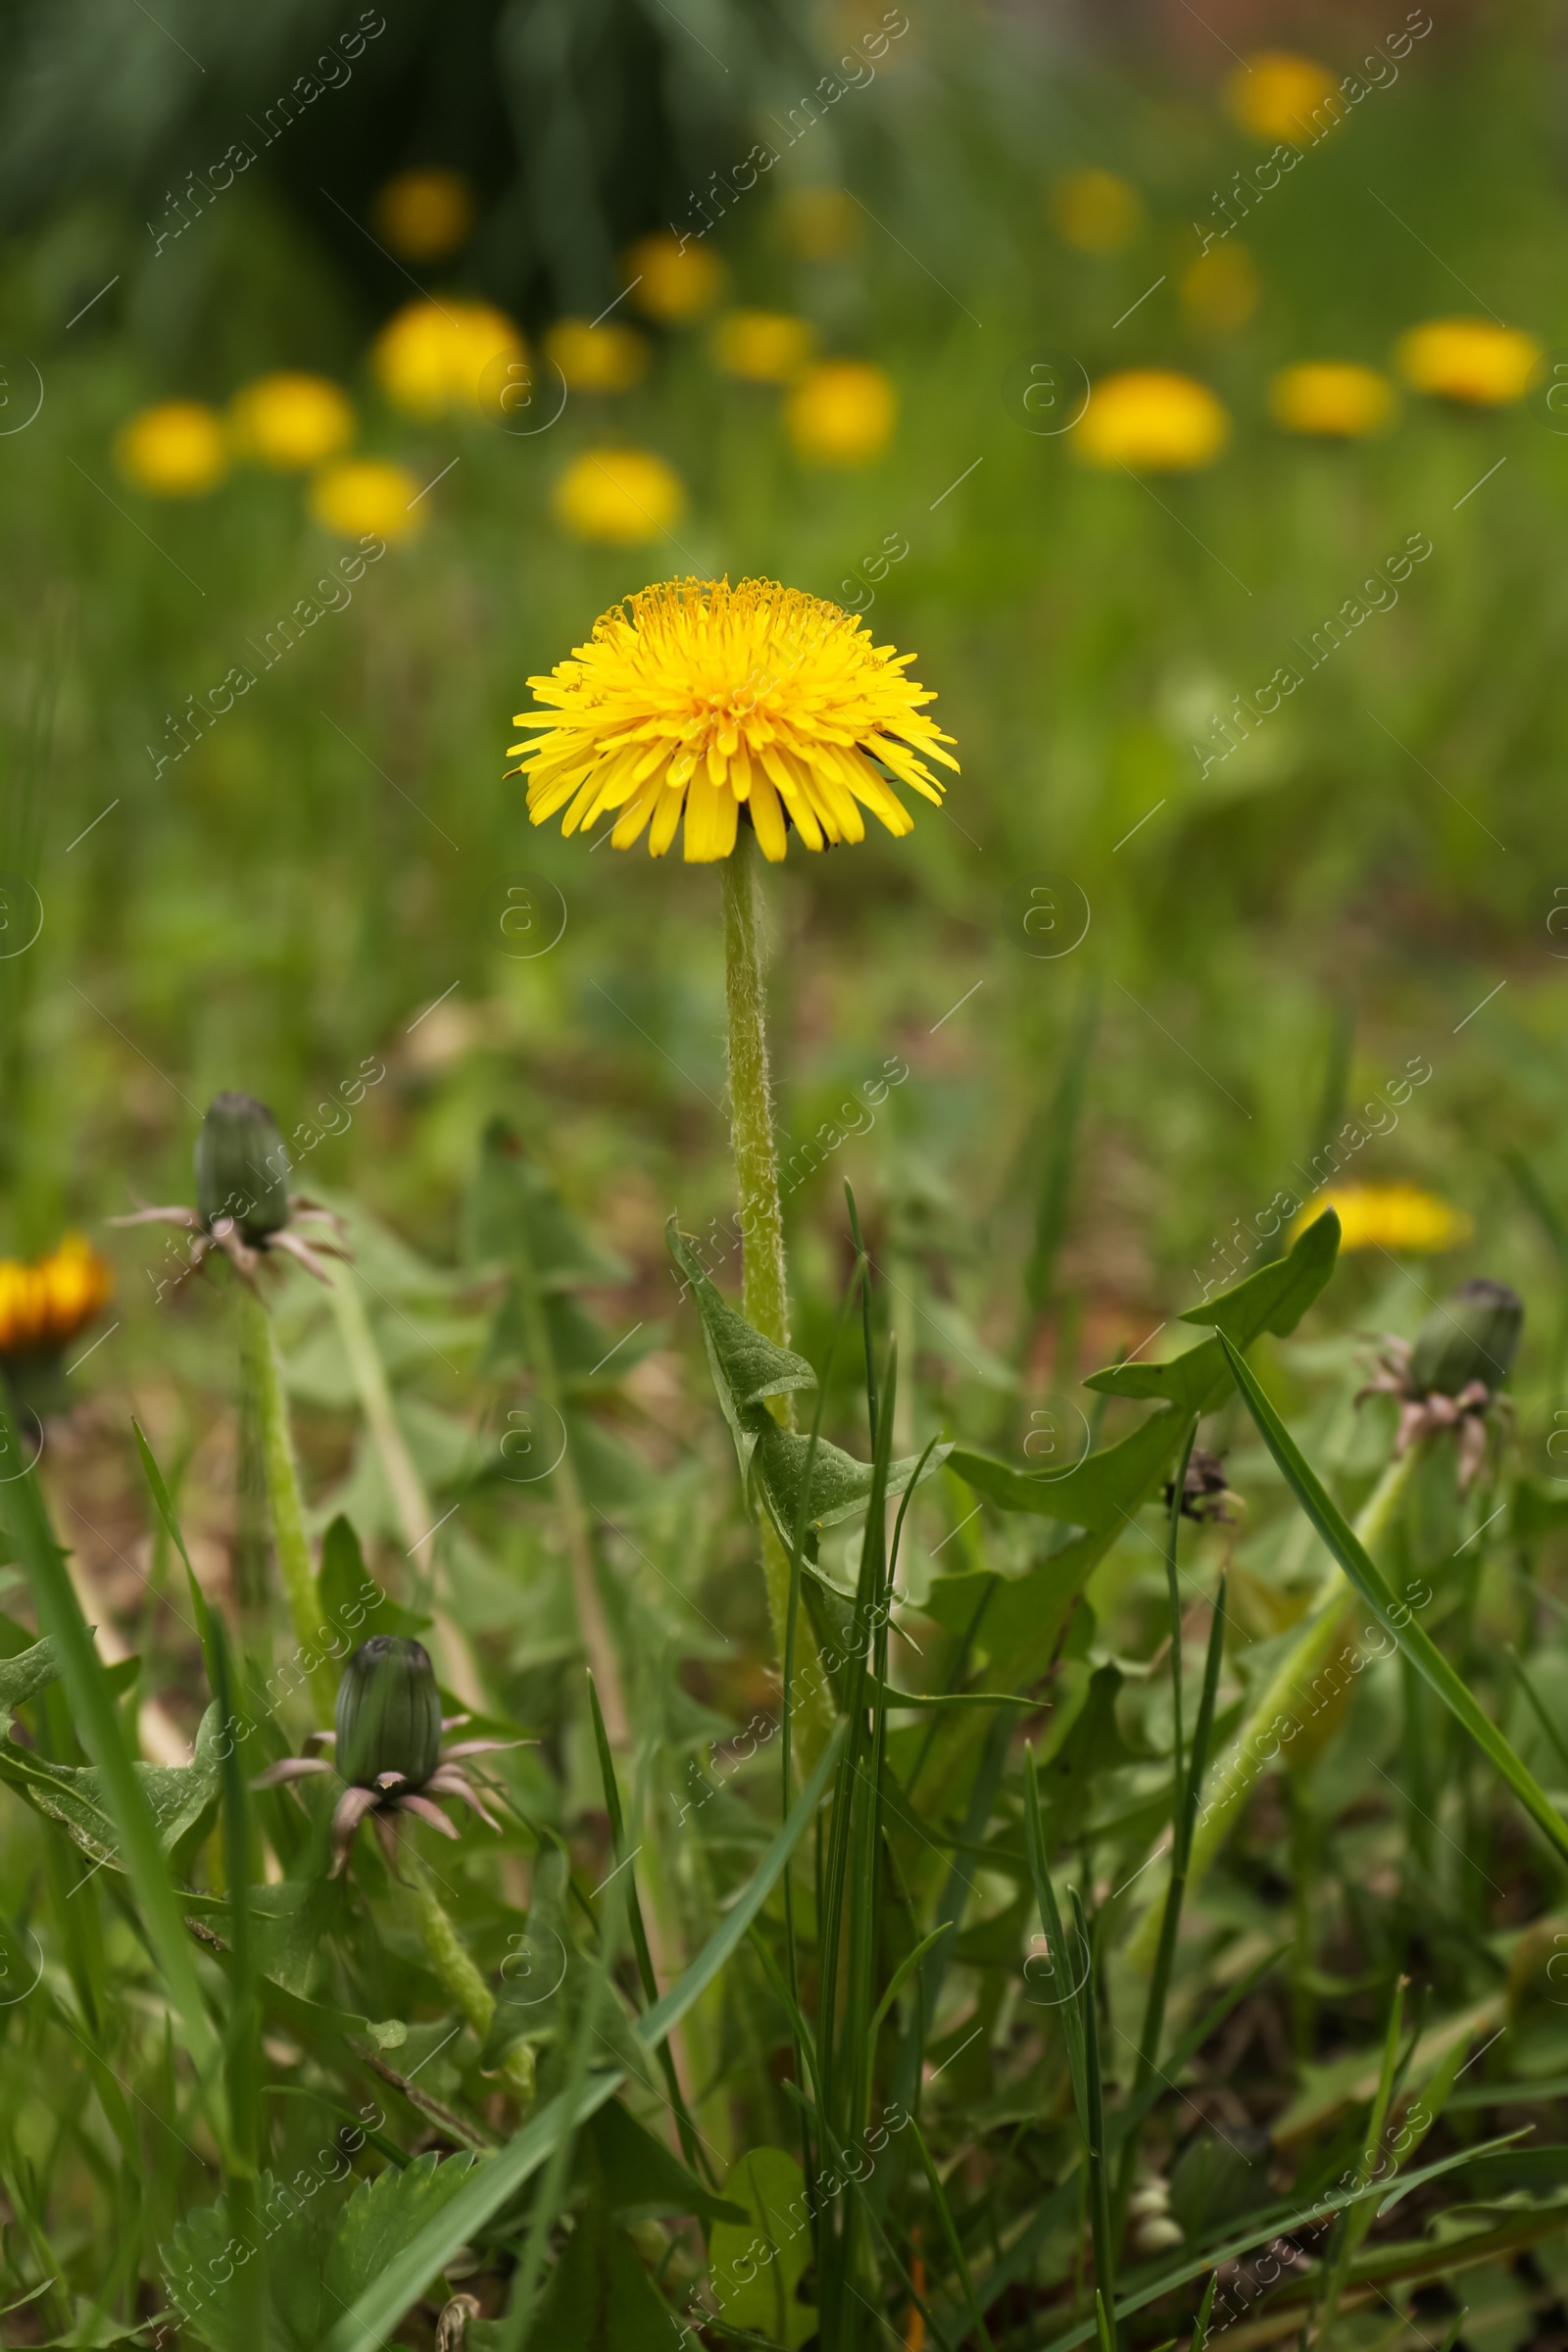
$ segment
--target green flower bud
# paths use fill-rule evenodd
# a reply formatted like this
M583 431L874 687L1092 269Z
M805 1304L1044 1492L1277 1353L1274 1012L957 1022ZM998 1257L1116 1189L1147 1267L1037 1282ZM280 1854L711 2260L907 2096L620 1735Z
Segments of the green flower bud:
M1494 1395L1501 1386L1515 1358L1521 1335L1524 1307L1517 1294L1505 1284L1479 1277L1460 1285L1424 1322L1414 1344L1409 1368L1410 1388L1419 1396L1437 1392L1453 1396L1478 1380Z
M194 1151L198 1212L209 1230L219 1218L232 1218L247 1242L262 1241L287 1224L289 1160L283 1141L270 1111L252 1097L232 1090L216 1095L204 1119Z
M382 1773L399 1771L415 1790L423 1786L437 1766L441 1734L441 1703L431 1660L419 1642L396 1636L376 1636L358 1646L347 1662L336 1698L336 1768L340 1778L350 1784L371 1788Z

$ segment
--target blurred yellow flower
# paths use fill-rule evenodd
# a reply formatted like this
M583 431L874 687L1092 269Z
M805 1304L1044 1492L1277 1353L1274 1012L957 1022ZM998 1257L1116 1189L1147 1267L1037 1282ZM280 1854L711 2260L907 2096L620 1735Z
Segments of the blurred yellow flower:
M301 372L282 371L269 374L242 388L230 403L230 423L235 450L279 470L304 469L335 454L351 440L356 420L349 400L339 386L328 379Z
M228 452L221 421L213 409L199 403L179 401L163 404L140 412L122 428L114 445L117 464L123 476L136 487L157 497L193 497L205 494L223 479L228 469Z
M388 542L413 536L423 525L423 510L413 504L420 485L408 469L386 461L357 460L328 465L315 479L310 492L310 510L315 519L328 530L345 537L377 536Z
M1194 325L1212 332L1225 333L1239 329L1255 314L1262 296L1262 282L1250 253L1241 243L1227 240L1200 256L1181 277L1179 291L1184 310Z
M785 407L785 426L799 454L825 465L856 466L871 462L885 450L892 437L897 419L897 395L890 377L878 367L865 363L832 360L810 367L800 378Z
M809 360L816 332L808 320L787 314L754 310L740 310L728 313L718 321L714 342L715 359L721 370L744 381L780 385L795 380Z
M1311 145L1347 112L1336 77L1317 61L1287 51L1265 50L1252 53L1228 75L1223 91L1227 109L1239 126L1259 141L1284 141L1300 149Z
M684 819L684 858L691 862L716 861L734 851L743 809L767 859L783 859L792 823L808 849L864 838L863 806L896 836L912 831L912 818L881 770L938 806L945 788L925 760L957 772L947 738L922 707L935 698L904 674L912 658L875 644L859 618L823 600L766 579L703 581L687 578L656 584L612 607L595 625L592 638L547 675L528 679L539 707L514 717L534 737L510 748L528 783L528 812L536 826L560 814L567 836L618 808L612 846L627 850L650 825L650 854L663 856Z
M631 546L660 537L677 519L684 506L684 490L673 470L655 453L626 448L602 447L586 451L572 463L557 484L553 502L557 518L572 535L590 541Z
M851 248L860 232L861 214L846 191L835 187L808 186L785 191L779 199L779 220L787 245L798 258L809 261L824 261L839 258Z
M431 167L403 171L384 183L374 199L373 216L378 232L391 251L407 260L429 261L446 257L461 248L470 236L476 216L474 187L465 174L451 169Z
M1093 386L1089 403L1073 432L1073 446L1082 463L1104 467L1119 466L1148 470L1191 470L1208 466L1218 457L1230 435L1230 420L1226 409L1206 386L1188 375L1166 370L1138 368L1103 378Z
M79 1233L66 1234L56 1250L30 1263L10 1259L0 1260L0 1357L61 1348L102 1309L114 1293L114 1271Z
M527 349L520 331L507 316L483 302L454 296L410 303L386 322L371 349L372 368L390 400L408 413L428 420L457 410L477 413L486 406L480 383L494 363L525 362Z
M1049 195L1049 216L1063 240L1080 251L1099 254L1117 250L1129 243L1142 224L1144 207L1138 191L1126 180L1101 168L1085 168L1056 182Z
M1419 391L1474 406L1500 406L1517 402L1529 391L1540 373L1544 356L1541 344L1530 334L1476 318L1451 318L1425 322L1409 330L1396 345L1396 361L1407 382Z
M1350 438L1377 433L1391 420L1395 404L1395 388L1386 376L1371 368L1354 363L1309 362L1289 367L1276 373L1269 388L1269 409L1277 424L1297 434Z
M544 336L545 355L558 367L569 390L591 392L618 392L636 385L647 372L650 355L649 343L635 328L611 320L595 326L581 318L564 318L553 323Z
M633 304L647 316L671 323L685 323L707 312L718 297L725 275L722 261L704 245L659 231L633 242L623 257L623 272Z
M1474 1218L1436 1195L1407 1183L1332 1185L1303 1208L1292 1228L1293 1239L1332 1206L1342 1221L1342 1250L1372 1249L1418 1253L1441 1253L1465 1245L1474 1237Z

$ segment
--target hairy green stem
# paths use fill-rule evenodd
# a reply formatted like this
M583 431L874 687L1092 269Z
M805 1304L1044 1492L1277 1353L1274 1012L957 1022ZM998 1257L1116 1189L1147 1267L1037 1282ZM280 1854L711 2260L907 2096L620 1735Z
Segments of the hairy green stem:
M495 1999L463 1943L456 1927L439 1898L430 1869L404 1841L402 1852L407 1906L417 1928L432 1970L481 2045L488 2035L496 2007ZM534 2098L534 2059L529 2047L514 2042L503 2058L497 2072L525 2110Z
M270 1519L279 1573L296 1642L305 1653L312 1654L322 1627L321 1608L308 1541L282 1371L271 1317L262 1299L247 1287L240 1296L242 1364L257 1408ZM311 1689L327 1721L335 1705L336 1678L323 1656L310 1670Z
M1279 1757L1299 1727L1303 1708L1310 1707L1314 1681L1325 1671L1354 1610L1355 1593L1337 1563L1329 1570L1295 1642L1249 1712L1230 1748L1211 1777L1214 1792L1194 1832L1187 1877L1187 1893L1195 1891L1229 1834L1254 1785ZM1403 1503L1421 1449L1415 1446L1391 1458L1353 1527L1364 1549L1375 1555ZM1147 1972L1154 1961L1164 1903L1161 1880L1127 1948L1134 1964Z
M789 1345L788 1291L765 1022L765 973L753 836L749 827L741 827L734 852L721 865L725 952L731 1138L739 1197L738 1221L743 1240L742 1314L752 1326L781 1348ZM797 1608L792 1636L790 1553L764 1513L760 1513L763 1572L776 1651L785 1672L794 1671L803 1760L808 1770L835 1719L832 1697L808 1619ZM796 1426L791 1395L768 1398L769 1409L786 1429Z

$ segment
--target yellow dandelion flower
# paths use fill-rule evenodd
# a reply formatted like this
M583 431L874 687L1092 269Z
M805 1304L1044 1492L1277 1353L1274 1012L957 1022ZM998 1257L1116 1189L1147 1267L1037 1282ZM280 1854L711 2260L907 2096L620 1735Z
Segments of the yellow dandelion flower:
M754 310L736 310L719 319L714 338L714 356L720 370L734 377L759 384L786 384L796 379L810 359L816 332L808 320L786 314Z
M704 244L675 237L667 232L658 232L636 240L623 255L623 274L633 304L647 316L670 323L685 323L705 314L717 299L726 275L718 255Z
M779 221L787 247L801 260L819 262L840 258L856 244L861 230L862 215L847 192L838 187L805 186L784 192L779 199Z
M1230 333L1245 325L1256 312L1262 297L1262 282L1250 253L1237 241L1219 243L1196 260L1181 277L1179 291L1185 313L1194 325L1209 332Z
M230 404L230 421L235 448L241 453L278 470L305 469L334 455L352 439L356 419L348 397L335 382L309 373L281 371L264 376L239 390Z
M406 260L427 261L445 258L460 249L471 235L477 212L473 185L464 173L442 167L413 169L397 173L380 188L372 209L378 234L390 250Z
M1522 399L1537 380L1543 364L1542 345L1530 334L1482 318L1452 318L1424 322L1408 331L1397 345L1396 358L1403 376L1416 390L1470 406L1507 406Z
M495 364L526 361L526 345L519 329L506 315L484 303L448 296L440 302L422 300L406 305L384 325L371 350L371 366L390 401L407 412L427 421L452 412L478 413L485 405L481 383Z
M1049 217L1064 241L1079 251L1096 255L1119 250L1131 241L1142 224L1144 209L1139 192L1126 180L1103 169L1087 168L1069 174L1054 184L1048 201Z
M588 541L630 546L654 540L665 534L683 511L685 499L681 481L663 460L653 453L629 448L599 447L586 451L570 465L556 486L553 503L558 521L572 535Z
M122 428L114 450L119 470L133 486L157 497L195 497L204 495L223 479L228 469L228 451L221 421L213 410L196 402L165 403L140 412Z
M0 1260L0 1356L23 1355L61 1348L100 1312L114 1293L114 1271L79 1233L66 1234L56 1250L30 1263L10 1259Z
M414 504L420 486L409 469L382 460L361 460L337 463L326 467L315 478L310 495L310 511L315 520L330 532L350 538L376 536L388 542L414 536L423 523L424 510Z
M888 775L939 806L944 787L926 760L957 772L944 736L922 707L935 697L904 674L913 658L874 645L859 617L814 596L762 579L712 582L684 579L653 585L603 614L589 642L529 686L545 708L519 714L514 723L538 732L512 750L528 781L528 809L535 825L561 814L567 835L618 808L612 843L627 849L650 827L650 854L662 857L684 819L684 858L693 863L722 859L733 851L743 808L767 859L782 860L791 824L809 849L864 838L863 806L897 836L913 828Z
M1354 363L1313 362L1292 366L1275 374L1269 389L1269 407L1276 423L1297 434L1346 438L1361 437L1379 432L1392 418L1396 395L1390 380L1376 370Z
M1284 142L1303 149L1327 132L1348 110L1332 73L1318 62L1293 52L1268 50L1251 53L1228 75L1223 94L1230 116L1244 131L1261 142Z
M1474 1237L1474 1218L1438 1196L1409 1183L1356 1184L1329 1188L1304 1206L1292 1230L1292 1238L1333 1206L1342 1225L1341 1250L1377 1249L1414 1253L1443 1253L1465 1245Z
M893 435L898 414L897 392L891 380L880 368L860 362L831 361L810 367L798 382L785 408L785 426L799 454L817 463L850 466L870 463L884 452Z
M547 330L544 340L547 357L559 368L569 391L617 392L632 388L647 372L650 356L649 343L635 328L612 320L596 325L581 318L566 318L558 320Z
M1230 435L1229 414L1207 386L1182 373L1157 369L1135 369L1103 378L1093 386L1089 403L1073 432L1073 446L1082 463L1101 467L1120 466L1143 470L1192 470L1211 465L1223 449Z

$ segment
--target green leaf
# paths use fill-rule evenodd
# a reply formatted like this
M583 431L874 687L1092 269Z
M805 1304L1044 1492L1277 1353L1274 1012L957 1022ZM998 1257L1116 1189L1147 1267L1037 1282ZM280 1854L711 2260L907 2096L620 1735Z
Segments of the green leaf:
M584 1231L546 1175L524 1153L520 1144L502 1119L493 1119L484 1135L475 1181L467 1203L466 1234L469 1256L475 1260L524 1264L536 1289L546 1293L588 1287L625 1284L631 1271L622 1260L602 1250Z
M570 2109L564 2093L546 2102L501 2152L482 2160L451 2204L421 2230L333 2328L320 2352L371 2352L462 2244L467 2242L548 2160L561 2137L589 2120L615 2092L624 2079L623 2068L591 2079ZM638 2020L633 2030L646 2049L655 2050L717 1976L749 1931L815 1814L842 1744L842 1727L830 1738L808 1781L759 1864L704 1948L661 2000Z
M358 1533L348 1517L340 1512L327 1526L322 1540L318 1588L326 1623L334 1632L342 1631L358 1641L378 1634L415 1638L432 1623L430 1617L411 1611L395 1603L367 1569Z
M624 2221L674 2215L695 2215L708 2222L743 2220L744 2209L714 2196L667 2147L632 2116L622 2102L614 2100L600 2110L587 2132L596 2154L610 2210Z
M1279 1337L1290 1334L1326 1286L1335 1268L1342 1227L1336 1210L1329 1208L1301 1233L1286 1257L1263 1266L1229 1291L1183 1312L1181 1320L1213 1328L1235 1344L1245 1347L1265 1331Z
M670 2352L679 2331L670 2309L663 2303L624 2230L613 2223L603 2196L594 2195L584 2207L548 2282L528 2332L531 2345L560 2347L561 2352ZM485 2352L486 2334L470 2327L467 2340L474 2352ZM504 2347L510 2331L498 2324L488 2341Z
M710 2246L710 2283L720 2313L727 2326L758 2331L795 2352L817 2328L816 2309L798 2301L797 2288L813 2254L803 2174L799 2161L782 2149L763 2145L746 2153L731 2168L725 2183L727 2194L746 2208L744 2223L720 2223L712 2230Z
M1568 1856L1568 1826L1504 1736L1488 1717L1465 1683L1393 1592L1289 1434L1250 1367L1222 1334L1232 1372L1254 1423L1306 1516L1376 1617L1485 1753L1558 1852Z
M763 1407L766 1397L816 1388L816 1374L808 1359L778 1347L755 1330L725 1301L703 1269L672 1215L666 1226L666 1244L697 1304L714 1390L736 1445L743 1478L747 1478L758 1432L758 1415L748 1408Z
M41 1813L59 1823L94 1861L126 1868L123 1842L106 1775L101 1766L68 1767L9 1744L0 1747L0 1775ZM168 1768L134 1760L127 1767L145 1801L161 1855L172 1859L180 1847L208 1825L217 1802L220 1781L219 1743L222 1728L217 1703L208 1707L199 1729L191 1765Z
M401 2170L390 2167L373 2180L360 2182L340 2214L326 2255L324 2281L330 2310L351 2305L378 2278L395 2256L425 2227L442 2212L469 2177L475 2159L464 2152L440 2161L433 2152L421 2156Z
M187 2212L159 2252L170 2292L188 2331L214 2352L244 2352L257 2338L237 2307L238 2297L261 2298L266 2352L315 2352L333 2310L323 2283L326 2242L334 2221L334 2203L318 2197L319 2183L314 2175L309 2195L264 2172L254 2183L255 2208L249 2236L237 2236L226 2199Z
M54 1643L46 1637L16 1655L0 1660L0 1740L8 1738L15 1710L60 1675Z

